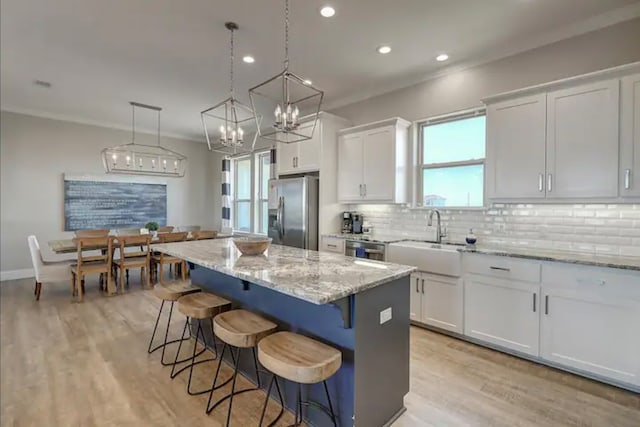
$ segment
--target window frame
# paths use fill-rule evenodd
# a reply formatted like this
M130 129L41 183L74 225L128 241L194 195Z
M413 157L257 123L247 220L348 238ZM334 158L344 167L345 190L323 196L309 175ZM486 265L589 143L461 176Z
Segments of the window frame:
M441 209L455 209L478 210L483 209L487 206L486 185L486 160L487 152L486 129L486 107L479 107L421 120L416 122L418 148L416 153L418 157L416 162L417 168L417 186L416 203L417 207L428 209L440 208ZM460 161L433 163L424 163L424 128L429 126L473 118L485 115L485 158ZM483 202L481 206L445 206L439 207L424 205L424 171L430 169L435 169L481 165L483 168Z
M255 234L266 235L268 233L262 233L260 228L262 219L261 215L261 203L268 200L268 194L262 196L261 191L260 179L263 168L261 160L265 156L270 156L270 149L264 149L255 151L251 153L230 157L231 164L230 183L231 189L230 194L231 198L230 203L230 222L234 233L245 234ZM238 180L238 174L237 161L250 160L250 199L239 199L237 194L238 188L237 184ZM237 217L238 203L249 202L250 210L249 231L238 229ZM270 170L266 172L270 175Z
M268 233L268 229L267 224L262 224L263 218L263 214L262 210L265 202L267 203L266 208L268 212L268 187L267 190L267 194L262 194L262 190L261 179L264 172L270 177L270 150L265 151L258 151L254 153L254 161L257 167L254 178L255 186L255 205L254 209L255 213L256 223L253 229L256 234L267 235ZM269 160L266 172L264 169L263 158L265 157ZM265 232L262 231L264 225Z
M253 175L253 166L251 161L251 157L248 153L247 155L238 156L231 159L231 175L232 179L231 186L231 222L234 232L245 233L251 233L253 229L253 218L250 217L249 226L249 231L243 230L239 230L237 220L238 203L244 203L249 202L250 208L250 216L252 216L252 198L246 199L238 199L238 171L237 162L249 159L250 161L250 195L253 195L253 183L251 178Z

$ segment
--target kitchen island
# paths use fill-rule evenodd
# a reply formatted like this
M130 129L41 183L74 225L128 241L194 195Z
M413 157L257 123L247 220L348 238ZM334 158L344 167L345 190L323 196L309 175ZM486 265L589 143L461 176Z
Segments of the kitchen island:
M193 284L231 300L235 307L248 309L278 322L280 330L289 330L304 334L340 349L343 356L342 368L328 381L340 426L380 426L388 424L404 411L403 397L409 390L409 276L416 268L401 265L370 261L333 254L274 245L263 256L241 256L230 239L221 239L153 245L155 250L185 259L192 265L191 275ZM305 419L314 426L330 425L327 416L316 409L305 410ZM308 398L325 403L322 384L308 387ZM286 383L284 389L286 404L291 409L295 401L294 384ZM240 370L251 379L252 371L250 360L246 359L246 364L241 363Z

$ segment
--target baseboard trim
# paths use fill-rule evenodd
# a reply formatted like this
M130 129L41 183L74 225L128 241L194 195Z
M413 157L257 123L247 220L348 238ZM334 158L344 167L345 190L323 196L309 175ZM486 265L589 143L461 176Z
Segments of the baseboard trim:
M26 278L35 277L35 274L33 268L27 268L29 269L10 270L4 271L0 271L0 281L4 281L21 279Z

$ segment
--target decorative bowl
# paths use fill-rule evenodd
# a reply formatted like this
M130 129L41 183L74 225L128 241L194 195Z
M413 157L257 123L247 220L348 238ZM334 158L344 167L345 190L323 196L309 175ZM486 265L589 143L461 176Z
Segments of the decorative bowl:
M272 240L271 238L263 237L234 237L232 240L236 247L243 255L254 256L263 254L268 248Z

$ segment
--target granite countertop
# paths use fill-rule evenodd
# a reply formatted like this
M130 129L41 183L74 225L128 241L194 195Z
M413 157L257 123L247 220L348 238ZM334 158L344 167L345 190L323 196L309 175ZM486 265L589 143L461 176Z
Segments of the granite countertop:
M624 269L635 270L640 270L640 257L608 255L597 254L535 248L514 247L491 245L482 245L477 247L473 246L465 246L461 247L460 251L465 252L501 256L533 259L545 261L554 261L585 265Z
M640 270L640 257L610 255L567 251L538 248L486 244L478 245L468 245L460 244L459 251L464 252L532 259L547 261L553 261L595 266L635 270ZM348 240L363 240L388 244L407 241L430 242L429 240L398 234L392 234L376 233L371 235L361 234L346 234L336 233L322 235L327 237L342 238ZM455 242L441 242L445 244L459 244Z
M320 252L272 244L264 256L242 256L230 239L216 239L163 244L157 244L153 246L154 251L160 251L186 260L193 263L236 278L260 285L314 304L326 304L411 274L417 268L408 266L360 259L332 253Z
M383 243L387 244L410 240L415 240L408 236L404 236L396 234L386 234L382 233L368 234L362 234L336 233L334 234L323 234L323 237L327 237L338 238L348 240L368 241L376 243Z

